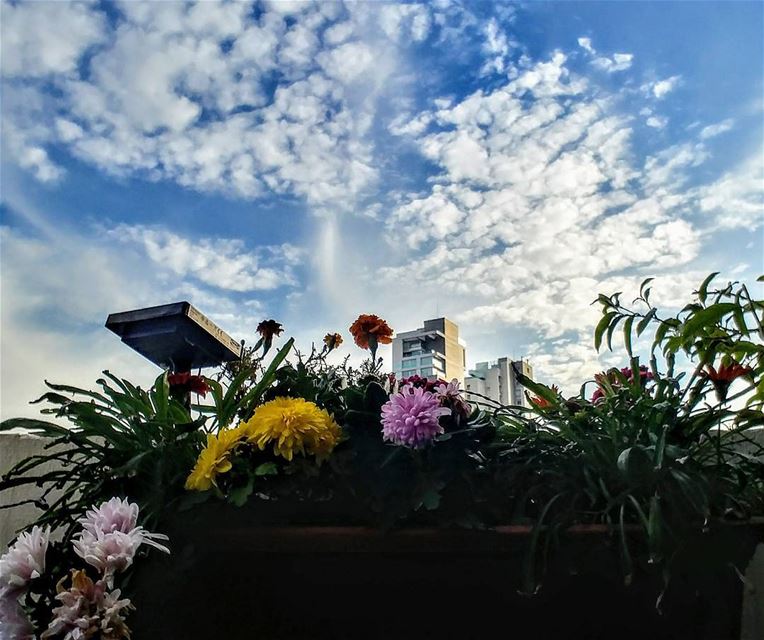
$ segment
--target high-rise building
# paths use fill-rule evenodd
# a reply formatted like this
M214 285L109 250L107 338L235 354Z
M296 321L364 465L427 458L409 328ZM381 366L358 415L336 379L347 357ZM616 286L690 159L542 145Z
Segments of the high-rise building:
M533 379L533 370L530 364L524 360L513 361L508 358L500 358L495 362L485 362L477 363L474 369L470 370L465 380L465 390L484 396L503 405L515 405L528 406L528 401L524 393L525 389L518 380L513 365L524 375L529 378ZM467 398L472 402L479 403L480 397L467 394Z
M425 321L422 328L412 331L398 333L392 342L393 370L399 379L415 375L445 379L449 381L455 378L463 384L466 362L464 342L460 339L458 326L446 318L438 318Z

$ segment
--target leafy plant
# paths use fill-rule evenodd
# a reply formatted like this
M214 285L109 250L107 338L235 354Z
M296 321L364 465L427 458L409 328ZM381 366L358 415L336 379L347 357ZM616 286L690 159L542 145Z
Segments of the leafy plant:
M626 369L613 369L596 377L594 397L586 397L586 383L577 397L566 399L548 387L516 374L535 396L532 413L506 409L497 413L501 443L497 444L496 473L519 502L515 510L531 517L538 532L544 527L551 535L577 522L604 523L618 529L627 581L633 572L635 546L649 564L666 567L677 557L688 537L714 526L720 519L745 519L764 512L764 449L749 437L750 430L764 424L761 389L764 366L761 320L763 303L752 298L746 286L733 283L709 292L710 276L696 292L696 300L673 317L663 318L649 300L649 279L643 283L638 301L645 310L633 310L620 303L620 294L598 297L604 313L595 333L595 346L599 349L605 336L610 347L615 330L620 326L630 362ZM650 368L641 367L632 344L652 326L654 330ZM691 375L676 371L677 354L691 362ZM739 378L746 383L733 394L729 393L733 380ZM657 350L665 358L665 373L658 369ZM745 409L734 409L731 403L745 399ZM528 587L536 583L530 565ZM641 536L627 535L630 527L641 532Z
M180 401L170 396L166 372L159 376L150 390L146 391L104 370L104 378L99 379L100 392L45 382L51 390L36 401L54 406L41 409L41 413L72 422L71 427L48 421L22 418L6 420L0 426L0 430L22 429L48 440L45 453L21 460L0 479L0 491L19 486L43 487L39 497L26 499L17 504L33 503L44 512L35 523L65 528L67 538L87 508L115 495L129 496L141 503L147 523L155 522L167 505L177 498L182 482L195 459L202 437L203 419L194 419ZM50 463L55 463L55 470L42 471Z

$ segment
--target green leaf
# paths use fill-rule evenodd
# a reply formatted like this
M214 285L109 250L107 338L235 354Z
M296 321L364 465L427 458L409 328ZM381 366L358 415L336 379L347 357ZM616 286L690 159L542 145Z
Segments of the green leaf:
M271 385L274 379L276 370L280 367L294 345L294 338L290 338L284 346L280 349L267 368L258 384L249 391L242 400L240 405L244 410L247 419L253 414L252 409L260 399L265 390Z
M237 507L241 507L246 503L254 488L254 479L251 475L245 484L232 489L229 494L229 501Z
M655 316L657 309L653 308L640 320L637 326L637 336L639 337L644 332L648 325Z
M366 388L364 399L364 405L366 410L373 413L378 413L381 411L381 407L390 399L388 394L381 385L375 382L370 382Z
M613 317L617 315L616 312L611 311L604 314L596 326L594 337L594 345L596 350L599 351L602 341L603 334L608 327Z
M686 320L682 329L682 334L685 339L690 339L694 337L700 329L715 325L726 315L734 312L737 307L734 303L717 303L706 308L695 312Z
M421 500L421 504L426 509L431 511L437 509L440 503L441 497L441 493L436 487L432 487L427 489L423 495Z
M623 316L619 314L614 320L608 329L607 334L607 341L608 349L612 352L612 339L614 332Z
M701 303L705 303L707 296L707 290L710 283L720 272L713 272L703 281L699 288L698 293L698 298Z
M268 462L258 465L254 470L255 476L261 476L278 475L278 466L273 462Z
M157 419L163 422L167 420L167 414L169 399L169 385L166 371L163 371L156 379L152 387L151 392L152 402L154 406L155 414Z
M650 483L653 478L653 461L645 449L639 445L625 449L619 456L617 462L618 468L624 476L631 486L643 486Z
M534 381L521 373L513 364L513 368L515 372L518 381L525 387L540 397L556 405L560 398L552 389L540 383Z
M626 319L623 326L624 342L625 347L629 356L632 356L632 328L634 317L632 316Z
M640 297L645 297L644 291L646 286L655 279L653 278L655 277L649 277L642 282L639 289L640 293Z
M667 331L671 328L669 324L664 322L659 325L654 337L652 348L650 352L654 352L655 348L662 343L666 335Z

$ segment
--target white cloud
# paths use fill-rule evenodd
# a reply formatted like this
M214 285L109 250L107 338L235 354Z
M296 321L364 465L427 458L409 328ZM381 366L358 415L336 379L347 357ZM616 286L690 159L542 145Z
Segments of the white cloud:
M302 3L287 7L278 2L256 18L246 3L170 3L128 2L119 6L125 17L106 39L99 30L99 43L81 74L78 65L90 42L79 23L106 24L97 4L45 3L9 5L11 20L25 18L14 38L26 39L20 49L35 49L40 29L31 25L41 23L81 37L82 45L67 52L59 66L50 67L56 92L50 94L43 85L29 84L4 101L4 143L11 156L42 180L53 181L62 173L50 160L48 146L56 142L82 160L116 175L139 175L153 180L168 179L200 191L221 191L250 199L270 192L295 194L316 207L352 209L356 199L373 185L376 177L370 141L364 137L374 118L376 95L396 89L385 80L395 69L395 54L370 8L354 7L348 20L326 38L344 39L372 31L378 35L361 42L357 38L321 53L319 36L330 21L339 17L341 7ZM395 36L426 37L428 8L409 5L396 12ZM39 69L4 55L4 73L20 73L26 80ZM361 103L346 85L363 78L372 84ZM271 75L277 68L282 78L273 88ZM48 15L46 7L55 7L56 16Z
M627 70L631 67L633 60L633 54L625 53L614 53L612 58L604 57L605 56L595 58L592 62L593 66L606 72L611 73Z
M646 86L656 99L661 99L676 88L681 80L680 76L676 75L665 79L657 81Z
M539 341L535 353L542 373L569 387L602 367L602 361L587 347L600 312L589 304L600 291L634 290L646 275L672 274L667 279L677 281L676 271L691 263L700 253L702 236L692 223L681 216L681 205L672 187L680 185L686 171L708 157L705 147L688 143L661 151L640 168L632 151L630 117L618 114L617 101L601 94L567 69L563 55L525 67L515 79L490 91L480 91L431 111L411 115L394 132L411 138L423 155L438 164L431 189L402 198L388 222L388 244L399 253L400 264L374 273L402 296L415 296L418 289L436 290L449 297L461 323L476 333L510 327L534 331ZM551 362L562 357L575 359L554 368ZM560 339L567 346L561 350L549 344ZM415 252L399 251L402 241ZM644 190L637 179L644 174Z
M348 42L328 51L323 51L318 57L319 63L327 75L337 79L346 84L352 82L369 69L374 59L373 51L366 45L359 42Z
M386 35L393 40L397 41L403 38L411 38L415 41L422 41L427 37L430 27L430 12L425 4L396 4L384 3L376 6L375 10L378 14L379 24Z
M296 284L291 268L300 262L300 250L290 245L271 247L259 247L256 252L248 251L241 240L231 239L208 239L190 240L167 230L122 224L107 232L109 236L121 242L139 245L145 253L159 268L168 270L180 278L192 277L205 284L218 289L245 292L273 289Z
M700 132L699 137L704 140L718 136L731 130L734 125L734 119L728 118L720 122L704 127Z
M495 18L491 18L484 28L484 34L485 40L482 47L487 59L482 68L480 73L486 73L491 72L502 73L507 69L509 64L507 59L511 48L509 40L506 34Z
M754 230L764 225L764 163L762 150L758 149L749 157L715 181L698 189L697 196L701 211L710 216L712 221L712 227L726 229L740 228Z
M593 48L591 39L587 37L580 37L577 41L580 47L589 53L593 55L596 53L595 49Z
M647 126L652 128L661 129L665 128L668 123L668 119L665 117L653 115L647 118L645 122Z
M577 41L578 45L592 57L591 64L598 69L610 73L625 71L631 67L633 60L633 54L627 53L615 53L610 57L601 55L597 57L597 50L593 47L591 38L587 37L580 37Z
M74 72L80 57L89 47L99 43L104 39L105 21L100 14L93 12L88 2L64 2L14 3L3 0L0 43L2 76L13 77L43 76L56 73L68 74Z

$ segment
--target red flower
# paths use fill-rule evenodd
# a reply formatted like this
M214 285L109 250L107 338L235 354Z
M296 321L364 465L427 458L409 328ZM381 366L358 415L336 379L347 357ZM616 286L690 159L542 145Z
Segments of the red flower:
M752 368L742 365L733 361L729 364L724 364L720 365L718 371L712 366L707 366L707 372L701 372L713 382L723 382L730 384L736 379L752 372Z
M545 398L538 396L531 396L530 399L531 404L540 409L545 409L552 406L552 402L551 402ZM550 390L559 396L559 389L556 385L552 385Z
M718 398L722 401L726 398L728 390L733 381L738 378L749 374L753 371L751 367L744 366L732 360L729 364L721 364L717 370L713 366L708 365L705 372L701 372L701 375L708 378L712 383L716 391Z
M210 388L203 376L197 375L193 375L189 372L168 374L168 382L171 392L177 394L196 393L200 396L205 397Z
M405 385L410 385L416 388L422 388L426 391L433 392L435 388L441 385L447 385L446 381L439 378L432 380L415 374L415 375L406 378L402 378L399 382L399 388L401 388Z
M283 331L283 326L279 323L272 319L262 321L258 325L256 331L261 335L264 340L268 342L272 341L273 336L279 336Z
M621 386L619 380L614 373L614 369L594 375L594 379L599 385L592 395L591 402L595 403L605 397L605 384L608 383L613 387ZM639 366L639 379L642 386L647 382L655 379L652 373L645 365ZM620 373L630 382L633 377L633 371L631 367L620 368Z

